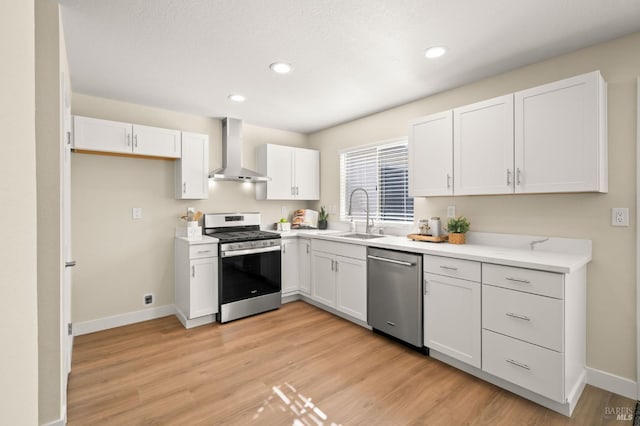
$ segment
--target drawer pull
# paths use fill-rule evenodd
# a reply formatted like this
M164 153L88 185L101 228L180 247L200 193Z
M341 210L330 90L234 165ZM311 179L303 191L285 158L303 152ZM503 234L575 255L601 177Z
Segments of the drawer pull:
M510 317L520 319L526 321L531 321L531 318L523 315L519 315L514 313L508 312L509 313L505 313L505 315Z
M454 271L457 271L458 269L457 267L445 266L441 265L440 268L443 269Z
M213 250L199 250L197 253L201 254L204 253L209 253Z
M521 283L528 284L532 283L529 280L516 278L512 277L506 277L506 280Z
M395 326L396 324L392 322L388 321L386 321L387 324L391 326Z
M519 367L527 370L531 370L531 368L527 365L523 363L521 363L511 359L506 359L505 361L509 363Z

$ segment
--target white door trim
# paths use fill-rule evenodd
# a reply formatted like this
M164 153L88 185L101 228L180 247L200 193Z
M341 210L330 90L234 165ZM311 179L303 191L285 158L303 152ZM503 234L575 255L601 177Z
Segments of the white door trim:
M636 302L636 356L637 360L636 383L636 399L640 401L640 275L640 197L640 75L637 79L637 97L636 101L637 105L636 112L637 113L636 120L636 225Z

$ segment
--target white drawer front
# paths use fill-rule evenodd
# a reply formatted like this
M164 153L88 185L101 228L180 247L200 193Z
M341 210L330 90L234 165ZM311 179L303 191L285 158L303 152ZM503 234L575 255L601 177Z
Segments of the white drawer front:
M483 329L482 336L482 366L484 371L551 399L561 403L565 403L563 376L564 378L563 363L563 354L489 331Z
M484 328L541 346L563 353L564 304L562 300L515 291L483 284L482 293L482 323Z
M190 259L202 258L207 257L217 257L218 253L218 249L217 244L196 244L194 245L190 245L189 250L189 255Z
M312 239L312 250L320 251L328 253L362 260L366 260L366 246L358 244L353 244L336 242L318 239Z
M489 284L501 287L562 299L564 298L564 274L534 270L514 267L490 264L484 263L482 269L483 283Z
M479 262L452 258L430 255L423 255L423 264L424 272L428 272L467 280L480 282L481 278L481 263Z

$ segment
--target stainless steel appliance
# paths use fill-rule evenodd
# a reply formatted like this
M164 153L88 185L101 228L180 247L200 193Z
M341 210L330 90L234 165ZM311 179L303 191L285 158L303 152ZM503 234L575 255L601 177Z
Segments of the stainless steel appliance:
M218 278L219 296L218 321L222 323L255 314L279 308L281 304L281 245L280 234L260 230L260 213L225 213L223 214L205 214L204 219L204 234L219 239L219 274Z
M374 330L380 331L423 350L423 305L422 282L423 269L421 255L369 247L367 251L368 303L368 322Z

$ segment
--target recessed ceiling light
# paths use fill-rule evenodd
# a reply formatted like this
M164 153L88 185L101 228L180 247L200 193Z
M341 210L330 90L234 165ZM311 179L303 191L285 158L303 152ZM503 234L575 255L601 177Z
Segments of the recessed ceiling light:
M283 62L275 62L270 65L270 69L275 72L281 74L285 74L289 73L292 69L292 68L291 64Z
M243 95L237 94L232 94L228 96L228 99L234 102L236 102L240 103L245 101L246 99Z
M442 46L434 46L434 47L427 48L425 52L425 56L430 59L437 58L443 56L446 52L446 48Z

